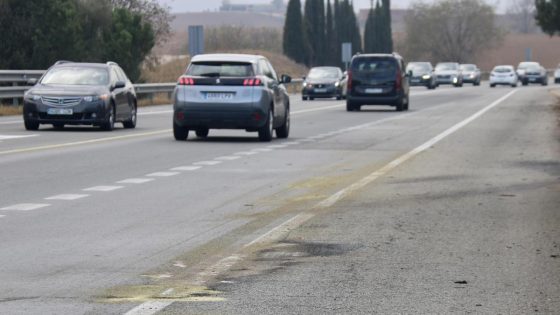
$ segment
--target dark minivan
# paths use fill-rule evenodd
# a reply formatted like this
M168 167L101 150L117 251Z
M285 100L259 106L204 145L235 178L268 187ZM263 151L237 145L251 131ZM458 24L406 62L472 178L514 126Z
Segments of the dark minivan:
M409 110L409 87L408 76L405 72L405 68L403 58L397 54L366 54L354 56L348 74L347 111L361 110L361 106L368 105L387 105L395 107L397 111Z

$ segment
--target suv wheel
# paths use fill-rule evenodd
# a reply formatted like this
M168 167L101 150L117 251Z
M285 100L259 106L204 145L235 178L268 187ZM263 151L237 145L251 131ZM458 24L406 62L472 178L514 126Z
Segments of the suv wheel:
M405 108L405 98L404 96L397 102L396 107L396 111L398 112L402 112Z
M289 108L287 108L284 124L280 127L276 129L276 136L279 138L284 139L289 137L290 127L290 125L291 121Z
M174 122L173 125L173 130L174 138L178 141L183 141L187 140L189 132L189 130L185 128L178 125Z
M349 101L347 101L346 106L346 108L348 112L355 111L356 111L356 106L353 102Z
M259 140L263 142L269 142L272 140L274 120L273 111L269 109L269 113L268 118L265 124L258 132L259 136Z

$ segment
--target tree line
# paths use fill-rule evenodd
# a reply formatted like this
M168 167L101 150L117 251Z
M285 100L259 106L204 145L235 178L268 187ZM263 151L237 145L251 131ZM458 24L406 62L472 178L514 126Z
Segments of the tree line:
M46 69L58 60L97 62L115 61L120 64L132 80L136 81L140 76L142 64L157 42L166 38L170 33L168 9L160 6L156 0L1 0L0 5L0 41L2 45L0 52L0 69Z
M290 0L288 4L283 36L283 53L297 62L310 66L326 65L335 66L342 66L342 43L352 42L352 53L364 52L369 53L389 53L393 51L390 9L390 0L377 1L374 9L373 2L369 13L365 31L365 37L363 41L354 7L350 0L310 0L306 0L302 11L301 0Z

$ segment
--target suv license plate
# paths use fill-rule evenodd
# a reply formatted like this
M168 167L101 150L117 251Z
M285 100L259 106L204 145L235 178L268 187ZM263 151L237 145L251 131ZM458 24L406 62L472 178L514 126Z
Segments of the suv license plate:
M47 114L50 115L73 115L73 109L57 108L50 108L47 110Z
M205 98L208 100L231 100L234 98L234 94L232 93L221 93L209 92L205 94Z
M367 89L364 91L368 94L380 94L384 91L381 89L373 89L369 88L371 89Z

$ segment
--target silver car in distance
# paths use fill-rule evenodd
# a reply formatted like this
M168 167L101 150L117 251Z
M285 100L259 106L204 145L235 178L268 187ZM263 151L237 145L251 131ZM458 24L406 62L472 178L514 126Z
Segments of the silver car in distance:
M174 93L174 105L173 128L175 140L183 141L188 138L189 131L193 130L199 138L207 137L210 129L243 129L249 132L257 132L260 140L266 142L271 141L275 130L277 138L288 138L290 129L290 108L289 97L284 84L292 82L288 75L282 75L280 79L266 57L255 55L220 54L207 54L194 57L188 67L185 74L180 77Z

